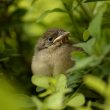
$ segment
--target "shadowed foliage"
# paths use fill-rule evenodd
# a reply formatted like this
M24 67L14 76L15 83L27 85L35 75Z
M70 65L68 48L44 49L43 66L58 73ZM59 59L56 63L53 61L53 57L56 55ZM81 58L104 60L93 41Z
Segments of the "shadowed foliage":
M0 0L0 110L21 110L19 109L32 110L36 109L39 110L93 110L110 110L110 4L109 0L46 0ZM51 28L60 28L69 31L71 34L69 38L75 42L74 46L80 47L85 51L76 51L71 54L71 59L75 60L75 64L72 68L67 71L67 75L60 74L60 75L53 77L36 77L34 74L32 77L31 66L31 61L35 45L38 39L44 32Z

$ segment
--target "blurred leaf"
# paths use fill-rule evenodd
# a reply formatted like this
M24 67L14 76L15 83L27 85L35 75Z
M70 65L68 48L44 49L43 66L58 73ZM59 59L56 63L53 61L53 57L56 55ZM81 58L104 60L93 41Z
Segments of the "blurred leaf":
M93 109L87 106L82 106L84 107L80 107L75 110L93 110Z
M110 106L110 86L108 78L110 75L110 30L110 2L102 0L48 0L0 0L0 71L4 71L0 75L0 110L35 110L68 110L72 109L79 110L90 110L94 109L99 110L109 110ZM72 58L75 62L72 68L66 75L60 74L57 76L49 77L45 77L33 76L32 81L35 86L34 88L31 83L30 79L32 75L30 68L31 60L33 53L33 48L36 42L41 35L44 31L50 28L57 28L55 27L61 28L68 31L71 31L72 35L70 39L81 41L83 42L75 45L82 48L84 51L76 51L72 53ZM25 93L20 90L20 94L18 89L16 90L7 80L3 81L1 77L4 73L9 80L14 81L14 84L17 88L20 83L20 87L25 91ZM84 78L84 83L82 79L86 74L96 75L98 78ZM89 3L84 3L84 1L87 2ZM102 2L97 2L99 1L104 1ZM35 92L35 88L37 88ZM29 96L33 96L32 98Z
M83 48L84 51L90 55L93 54L93 50L94 48L93 47L95 43L95 38L92 38L86 42L82 43L79 43L75 45L82 48Z
M90 36L88 30L85 30L83 34L83 38L85 42L86 41L88 40Z
M4 57L6 58L0 58L0 62L3 61L8 61L9 59L9 57Z
M92 89L97 92L104 96L106 95L106 92L107 90L105 82L98 78L94 76L89 75L84 78L84 83Z
M32 78L32 83L40 87L47 88L49 87L49 77L43 76L39 76L33 75Z
M17 23L17 21L20 21L22 16L24 16L26 14L27 10L28 9L23 8L19 8L17 9L11 14L12 18L12 23L15 22L13 23Z
M32 95L32 99L37 108L37 110L43 110L43 106L45 106L43 104L37 97L33 96Z
M71 107L78 107L84 105L85 101L85 98L83 94L77 93L75 96L68 101L67 105Z
M100 37L101 39L101 30L102 18L104 13L106 9L106 5L104 5L104 7L103 5L98 13L91 22L89 26L88 30L91 36L92 36L99 39Z
M4 40L0 39L0 52L3 52L5 50L5 46L3 41Z
M73 88L77 87L79 85L77 84L81 82L81 77L82 79L83 74L80 70L80 72L76 71L78 72L72 72L72 74L67 74L67 78L68 82L67 83L68 87Z
M58 77L60 78L57 78L57 79L56 91L60 91L59 92L61 91L64 92L64 91L67 86L67 80L65 75L62 74Z
M10 38L6 38L5 41L6 44L11 47L16 48L16 40L13 38L14 39Z
M65 12L65 10L60 8L55 8L51 10L47 10L40 15L41 16L37 18L36 22L39 23L41 20L42 22L42 18L43 20L49 13L58 12Z
M0 109L3 110L23 110L29 107L31 110L32 108L30 107L35 107L35 106L30 97L26 95L20 93L22 92L21 90L17 88L17 89L6 79L2 77L0 77Z
M50 87L48 90L44 92L39 94L39 97L45 97L53 93L53 92Z
M50 109L61 109L63 105L63 97L64 93L60 92L58 92L48 97L46 100L47 107Z
M85 68L86 68L91 65L91 64L94 60L94 57L88 57L86 58L85 58L79 61L77 61L74 67L68 70L68 72L69 72L82 69Z
M15 96L19 98L16 99L16 102L20 104L21 107L26 108L31 107L35 107L35 105L32 100L31 97L28 96L24 94L15 94Z
M84 0L84 2L93 2L104 1L110 1L108 0Z
M78 61L88 56L83 52L81 51L74 51L76 52L72 52L71 55L73 60Z
M98 99L99 97L98 93L97 95L96 92L90 91L92 90L85 85L82 85L80 88L79 92L81 92L86 98L91 99ZM85 75L81 76L84 77L84 76Z
M35 36L39 33L35 30L37 29L37 25L35 23L31 24L33 23L24 25L24 30L27 35L31 36Z
M32 5L37 1L39 0L32 0L31 5Z
M61 0L63 4L67 10L71 10L73 6L73 1L75 0Z

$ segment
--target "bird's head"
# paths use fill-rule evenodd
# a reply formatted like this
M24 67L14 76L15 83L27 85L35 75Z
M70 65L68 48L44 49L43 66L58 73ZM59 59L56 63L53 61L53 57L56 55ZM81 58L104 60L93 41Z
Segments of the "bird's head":
M49 30L43 34L43 35L38 41L37 45L37 49L40 50L48 48L54 46L52 47L60 46L68 42L69 40L68 41L69 32L67 32L62 29L51 29Z

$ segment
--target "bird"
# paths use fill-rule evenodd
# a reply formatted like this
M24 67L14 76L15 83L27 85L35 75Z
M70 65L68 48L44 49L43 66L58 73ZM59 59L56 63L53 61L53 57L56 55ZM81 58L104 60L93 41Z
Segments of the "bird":
M34 75L41 76L55 76L59 74L66 74L66 71L72 67L73 65L74 67L75 61L71 59L71 55L72 51L79 49L80 48L75 47L69 39L70 32L68 32L63 29L50 29L48 30L40 37L35 46L34 54L32 58L32 62L31 66L32 72Z

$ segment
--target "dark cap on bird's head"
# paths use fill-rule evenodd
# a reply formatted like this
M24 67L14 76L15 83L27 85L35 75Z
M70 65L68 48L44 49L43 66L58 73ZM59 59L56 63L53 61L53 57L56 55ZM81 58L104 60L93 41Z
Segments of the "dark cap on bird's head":
M53 45L55 45L59 43L60 45L68 42L68 37L70 33L65 31L66 30L60 29L50 29L43 34L43 35L38 41L37 45L37 49L40 50L45 49Z

